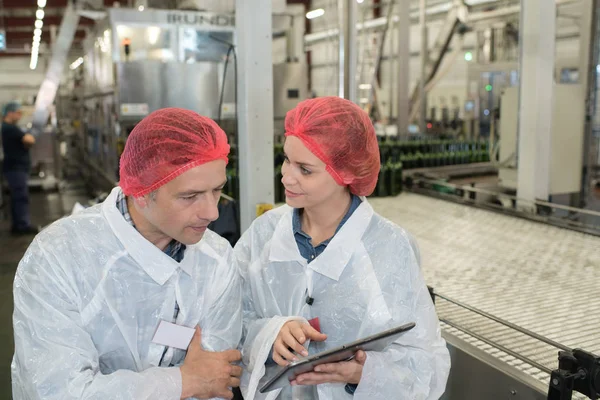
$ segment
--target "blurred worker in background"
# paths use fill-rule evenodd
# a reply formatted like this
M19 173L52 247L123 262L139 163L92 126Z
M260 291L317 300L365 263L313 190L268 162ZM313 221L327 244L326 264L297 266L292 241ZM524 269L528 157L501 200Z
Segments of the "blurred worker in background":
M22 112L20 104L16 102L11 102L6 104L3 110L2 130L2 145L4 154L3 171L6 180L10 190L12 226L11 232L18 235L25 234L34 234L38 232L37 228L31 226L29 206L29 196L28 179L31 167L31 163L29 150L35 143L35 139L33 135L23 132L17 124L22 117Z
M14 323L15 353L12 365L13 399L128 399L233 398L231 388L239 385L241 367L234 365L241 357L237 348L241 334L241 287L231 245L206 227L218 217L217 204L225 182L229 150L226 135L214 121L187 110L168 108L151 113L135 127L127 141L121 162L121 181L104 202L75 215L58 221L37 235L18 267L14 284ZM184 341L184 336L176 333L181 330L194 335L189 346L174 343ZM161 340L157 338L159 324L170 327ZM175 344L164 345L165 336ZM195 332L185 327L198 327Z
M241 388L245 399L335 399L438 399L444 392L450 366L450 360L431 298L420 271L420 257L416 243L406 231L375 213L365 197L374 192L380 168L380 157L374 128L367 114L352 102L333 96L302 101L286 117L285 159L282 170L287 205L268 212L256 220L234 248L243 280L244 326L242 357L245 367ZM290 387L263 394L258 393L259 382L265 372L265 364L275 363L285 365L299 357L324 351L409 322L416 322L416 327L399 338L383 352L357 352L353 360L318 366L315 371L299 375Z

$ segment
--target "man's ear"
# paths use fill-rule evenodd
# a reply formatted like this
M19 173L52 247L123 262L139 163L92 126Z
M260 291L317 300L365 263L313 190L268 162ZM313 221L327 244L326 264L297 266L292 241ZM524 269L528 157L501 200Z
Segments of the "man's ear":
M133 197L132 196L132 200L134 204L134 206L136 206L142 209L146 208L148 207L149 197L149 196L145 195L147 196Z

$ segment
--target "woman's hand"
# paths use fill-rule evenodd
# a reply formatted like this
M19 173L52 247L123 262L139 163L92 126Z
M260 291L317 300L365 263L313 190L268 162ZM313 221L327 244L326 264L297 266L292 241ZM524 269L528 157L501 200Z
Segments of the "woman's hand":
M300 385L317 385L325 383L340 383L359 384L362 376L363 367L367 357L365 352L361 350L356 353L354 358L350 361L333 363L316 366L313 372L306 373L299 375L296 379L291 382L291 386Z
M273 345L273 359L279 366L285 366L298 359L292 352L293 351L304 356L308 356L308 351L303 345L308 339L320 342L326 340L327 335L320 333L308 324L297 321L288 321L281 329Z

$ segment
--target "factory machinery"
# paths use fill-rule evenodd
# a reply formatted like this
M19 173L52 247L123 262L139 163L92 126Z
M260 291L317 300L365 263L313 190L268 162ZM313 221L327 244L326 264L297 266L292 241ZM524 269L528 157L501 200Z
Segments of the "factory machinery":
M75 62L62 78L51 119L55 126L52 136L56 158L55 173L59 180L75 174L83 177L94 197L108 190L118 181L119 157L130 132L143 117L154 110L169 106L188 108L215 119L229 135L232 150L225 195L236 199L239 187L237 166L235 24L231 14L194 11L149 9L144 12L123 8L112 8L100 19L86 41L86 53ZM464 119L451 107L442 108L441 121L431 112L427 131L417 135L380 138L381 171L374 197L395 196L405 189L466 204L592 233L598 231L600 214L568 206L537 202L536 213L525 216L516 209L517 200L510 178L518 166L507 157L516 151L516 103L513 97L515 61L496 63L489 42L497 35L504 37L505 58L511 57L511 30L504 25L497 33L490 31L481 35L475 60L489 59L473 66ZM589 350L599 351L598 332L578 332L578 323L585 316L570 319L568 328L560 326L568 343L580 346L583 350L572 348L521 327L522 318L499 318L484 310L484 300L475 296L459 301L456 296L434 286L431 290L452 358L452 370L444 400L519 399L546 399L597 398L600 393L600 359ZM291 54L285 63L274 65L275 143L274 147L276 202L281 202L282 122L286 112L308 96L307 71L303 58ZM474 179L498 175L504 184L500 190L497 180L489 187ZM562 183L573 180L573 174L560 175L556 193L565 193ZM571 102L573 121L583 112L583 102ZM295 31L284 27L274 34L290 35L289 42L296 42ZM583 96L582 90L576 85L563 89L573 96ZM454 22L446 34L451 35L461 27ZM494 111L501 101L507 101L500 114ZM525 315L524 311L515 310L501 315ZM570 188L568 192L578 192L580 187ZM289 46L297 50L303 46Z
M436 292L430 289L443 330L443 335L451 352L452 366L448 387L442 399L533 399L564 400L571 399L600 398L600 357L584 349L574 349L459 301ZM588 339L587 345L598 345L597 340L590 343L591 332L586 333L578 332L578 326L564 328L562 335L571 338ZM533 314L529 319L537 319Z

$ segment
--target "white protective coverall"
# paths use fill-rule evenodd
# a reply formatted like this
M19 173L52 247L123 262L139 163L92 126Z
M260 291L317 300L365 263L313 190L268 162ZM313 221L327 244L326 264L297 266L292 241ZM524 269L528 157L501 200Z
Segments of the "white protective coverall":
M176 367L158 367L166 346L150 343L160 320L172 322L176 301L180 308L176 324L191 327L198 325L202 328L202 343L205 349L215 351L237 348L241 335L241 288L232 250L228 242L213 232L207 231L200 242L185 249L183 261L178 263L144 238L123 217L116 206L117 186L104 202L73 216L57 221L38 235L30 246L18 267L14 284L14 323L15 353L12 365L13 398L17 400L44 399L66 400L71 399L127 400L132 399L180 399L182 388L180 369ZM168 347L161 366L182 365L185 355L184 351Z
M353 399L357 400L396 399L416 400L423 399L437 399L443 394L450 369L450 359L431 298L419 268L418 253L406 231L375 213L365 198L363 202L333 238L322 254L308 264L298 250L292 227L293 208L286 206L270 211L256 220L234 248L243 280L244 311L243 360L245 367L241 388L245 399L318 399L322 400ZM326 342L310 342L309 353L313 354L410 322L417 325L382 352L368 352L361 380L353 396L345 391L345 384L325 384L309 387L289 387L262 394L258 390L264 382L258 383L265 370L265 364L280 328L289 320L305 321L319 317L321 331L328 335ZM306 303L307 294L315 300L311 306Z

